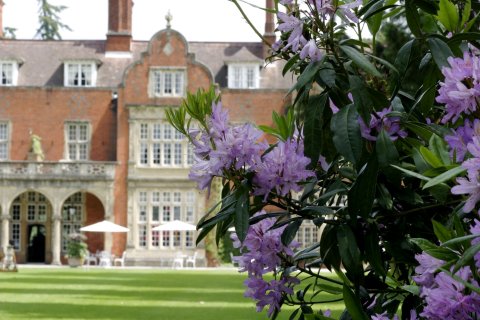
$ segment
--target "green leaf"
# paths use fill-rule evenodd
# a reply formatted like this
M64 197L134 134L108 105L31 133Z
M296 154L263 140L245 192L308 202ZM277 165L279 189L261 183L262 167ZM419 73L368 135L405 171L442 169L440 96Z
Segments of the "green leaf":
M448 61L447 60L448 58L454 56L453 52L451 50L447 44L447 43L440 39L441 38L434 37L430 37L428 38L427 39L427 43L429 47L435 62L439 68L440 69L443 67L448 67L449 65Z
M282 76L285 76L286 72L287 74L293 66L299 59L299 54L295 54L293 57L288 60L284 67L282 71Z
M347 285L343 285L343 296L346 308L347 308L348 312L352 318L352 319L359 320L368 320L369 318L362 308L362 306L359 299Z
M423 35L420 23L421 19L416 7L415 2L415 0L405 0L405 14L410 31L416 36L414 37L421 38Z
M460 268L468 264L472 263L474 257L480 250L480 243L477 244L472 246L463 252L463 253L460 258L455 265L455 267L453 271L453 273L457 272Z
M429 145L429 150L431 150L437 157L441 159L443 164L446 165L450 165L451 161L449 153L447 149L447 146L444 140L437 135L435 134L430 138Z
M323 260L325 265L330 271L332 267L335 268L340 268L341 262L338 245L337 238L337 231L338 227L333 225L326 225L326 226L321 234L320 245L320 255Z
M289 91L287 95L303 87L307 84L313 82L315 76L321 67L321 66L323 62L321 61L316 61L318 62L311 63L309 64L298 78L296 83L295 84Z
M328 101L328 96L325 94L310 97L308 103L307 109L305 111L305 119L303 131L304 135L305 154L311 161L309 167L315 168L318 162L321 150L323 138L322 140L323 114Z
M443 243L451 239L452 237L452 232L440 223L434 220L432 220L433 229L436 236L439 240L439 241Z
M469 242L474 239L480 237L480 234L476 234L472 235L468 235L455 238L452 239L444 242L444 243L441 244L442 247L454 247L459 244L464 244L465 242Z
M420 153L424 159L428 164L434 168L438 168L443 166L443 162L432 152L428 149L422 146L419 149Z
M400 287L402 288L402 289L413 294L413 295L418 296L420 295L420 288L419 286L411 285L405 285Z
M378 31L379 31L382 20L383 14L383 12L386 8L383 7L383 1L381 1L372 6L365 14L363 18L367 23L370 32L374 38L375 38Z
M364 120L368 123L370 115L373 109L372 100L367 89L367 87L364 81L361 77L357 76L349 76L348 81L349 79L349 84L353 99L354 104L357 111Z
M378 162L376 157L374 154L369 160L367 164L363 167L353 185L348 193L348 204L349 202L348 210L352 219L356 219L357 215L366 218L370 216L371 210L375 199L375 195L378 171Z
M391 165L391 167L393 167L405 173L410 176L421 180L427 181L431 180L429 178L422 175L416 172L411 171L395 165Z
M340 46L340 48L358 67L369 73L374 76L378 77L382 77L382 75L370 61L364 55L354 48L349 46Z
M355 164L359 162L362 154L363 145L363 141L361 137L360 128L358 121L358 115L353 104L351 104L341 109L340 111L333 115L331 122L331 129L333 133L333 142L339 153L343 155L348 160Z
M429 181L423 186L423 189L426 189L452 179L465 172L467 170L460 166L458 166L443 173L433 178Z
M446 261L456 260L458 256L457 256L455 252L449 249L444 247L440 247L425 239L419 238L413 238L409 240L413 243L414 243L424 251L431 256L441 260Z
M366 233L365 238L365 254L367 260L375 271L377 275L384 277L388 276L387 275L383 264L383 260L381 254L381 249L379 244L379 240L378 233L376 229L371 229Z
M378 161L380 168L384 168L397 161L399 157L399 154L393 142L390 137L383 128L378 136L375 147Z
M455 31L458 25L459 17L458 11L454 3L453 3L448 0L440 0L439 7L439 9L437 13L437 17L438 19L443 25L447 30L452 32Z
M235 231L240 241L243 242L246 237L248 231L249 225L249 191L247 187L243 184L237 189L236 194L235 213L234 217L234 221Z
M327 62L326 62L323 67L319 69L318 75L323 83L327 86L330 87L334 87L335 85L336 77L336 73L334 68L332 64Z
M464 8L462 12L462 18L460 24L461 27L465 25L467 22L470 16L471 10L471 0L465 0L464 3Z
M288 225L284 230L282 233L281 238L282 243L286 246L287 246L294 240L298 230L301 225L303 221L304 220L299 219L295 220L289 224Z
M357 245L355 237L350 227L346 225L341 225L337 231L337 238L339 251L343 266L347 271L347 275L352 281L356 281L360 279L363 275L363 269L360 257L360 251Z

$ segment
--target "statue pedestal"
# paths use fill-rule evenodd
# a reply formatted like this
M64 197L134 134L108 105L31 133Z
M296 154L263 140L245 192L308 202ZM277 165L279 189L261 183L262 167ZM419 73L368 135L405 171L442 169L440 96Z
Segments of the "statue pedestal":
M28 155L27 160L29 161L42 162L43 160L43 159L42 155L36 154L32 152L29 152Z

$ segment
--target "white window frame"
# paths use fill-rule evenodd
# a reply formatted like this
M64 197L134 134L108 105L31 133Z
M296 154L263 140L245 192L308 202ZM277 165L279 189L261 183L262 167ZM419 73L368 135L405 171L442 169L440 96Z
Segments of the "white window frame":
M97 64L95 61L87 60L80 61L68 61L64 63L64 87L92 87L96 86L97 74ZM71 72L71 70L76 68L76 75L77 79L75 79ZM78 79L78 75L85 75L85 79ZM90 70L83 70L88 68L89 66ZM90 75L87 74L89 71Z
M257 63L228 63L228 88L237 89L258 89L260 86L260 69L261 65Z
M17 62L13 60L1 60L0 63L0 86L16 86L18 82L18 62ZM8 70L8 68L9 67L12 69ZM9 74L5 74L6 71Z
M151 68L149 74L149 96L153 98L154 97L184 97L186 92L186 84L187 76L185 68Z
M136 130L137 130L139 142L137 145L136 163L142 167L165 168L189 168L193 163L193 153L189 142L187 138L177 131L167 121L143 121L137 123Z
M10 129L10 125L9 121L0 121L0 161L4 161L9 160L10 152L9 153L10 148L11 134Z
M71 161L87 161L90 159L91 139L91 132L90 123L86 121L65 121L65 127L64 136L65 138L64 159ZM76 137L75 139L70 139L70 128L74 128ZM85 128L85 139L82 139L80 134L81 128ZM73 158L72 156L70 147L75 147L75 155ZM82 146L86 146L85 147L84 151L86 156L82 157Z
M175 231L154 231L153 228L160 225L165 222L172 221L176 218L191 223L195 223L197 210L195 198L197 197L195 189L156 189L152 190L138 190L135 195L135 204L137 212L136 219L136 224L138 228L138 234L135 240L136 245L138 248L150 250L167 249L189 249L194 247L194 231L181 231L180 235ZM154 215L154 208L158 208L158 219ZM176 210L180 210L180 217L175 216ZM168 211L168 218L165 216Z

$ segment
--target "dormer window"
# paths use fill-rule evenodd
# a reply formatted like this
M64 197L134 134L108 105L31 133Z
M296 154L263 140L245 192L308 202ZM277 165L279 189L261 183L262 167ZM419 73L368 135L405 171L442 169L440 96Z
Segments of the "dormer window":
M252 89L259 88L259 70L260 66L256 63L230 63L228 66L228 87L236 89Z
M70 87L91 87L96 85L97 67L96 63L92 61L85 61L81 62L66 62L64 70L64 85Z
M0 85L3 86L13 86L17 84L18 72L18 63L13 61L0 61Z
M185 69L165 69L155 68L150 70L150 89L149 87L151 97L183 97L185 92Z

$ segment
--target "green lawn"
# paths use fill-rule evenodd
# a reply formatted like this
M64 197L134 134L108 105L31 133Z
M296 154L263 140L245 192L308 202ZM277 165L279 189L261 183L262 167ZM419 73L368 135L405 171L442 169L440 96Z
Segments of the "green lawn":
M253 301L243 297L245 275L232 270L162 270L158 269L140 270L136 269L58 268L24 268L20 267L19 273L0 273L0 319L123 319L127 320L138 319L184 320L195 319L217 320L224 319L234 320L267 319L265 311L257 314ZM292 310L285 307L285 311L278 319L287 320ZM343 309L343 303L329 305L333 311Z

